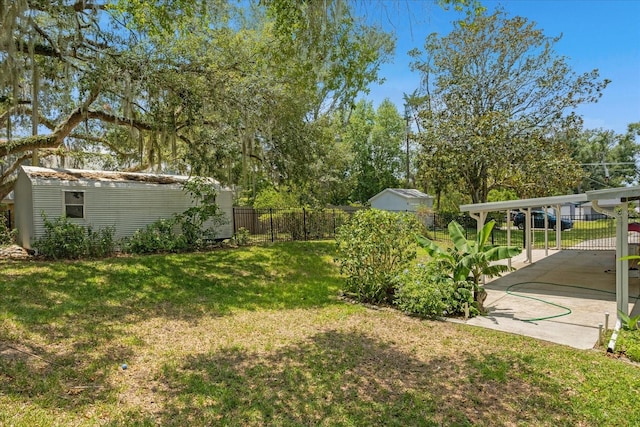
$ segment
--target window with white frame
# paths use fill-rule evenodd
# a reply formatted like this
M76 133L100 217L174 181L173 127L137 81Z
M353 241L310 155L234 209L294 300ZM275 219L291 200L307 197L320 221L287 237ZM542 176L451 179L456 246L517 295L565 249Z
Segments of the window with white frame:
M84 218L84 192L72 191L65 191L64 194L65 216L68 218Z

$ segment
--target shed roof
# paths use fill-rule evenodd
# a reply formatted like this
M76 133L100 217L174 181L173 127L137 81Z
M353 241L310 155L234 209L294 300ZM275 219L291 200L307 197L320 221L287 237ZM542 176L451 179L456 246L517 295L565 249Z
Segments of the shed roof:
M92 181L144 183L149 184L160 184L164 185L171 184L181 184L187 182L190 177L181 175L168 175L145 173L141 173L110 171L104 171L73 169L59 169L29 166L22 166L23 170L30 179L40 178L64 181ZM218 184L216 180L211 179L212 184Z
M387 188L369 199L370 201L378 197L384 193L392 193L401 197L405 199L431 199L431 196L420 191L415 189L390 188Z

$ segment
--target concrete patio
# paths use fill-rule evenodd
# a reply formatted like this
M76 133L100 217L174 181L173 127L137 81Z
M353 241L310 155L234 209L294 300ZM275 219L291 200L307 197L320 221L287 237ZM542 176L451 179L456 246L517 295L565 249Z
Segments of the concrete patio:
M484 286L488 294L485 304L487 315L469 319L464 323L473 325L528 336L581 349L592 349L598 341L599 324L605 324L605 313L609 313L609 329L613 328L616 321L615 251L553 250L533 250L533 264L525 263L524 253L512 260L512 266L517 270L489 282ZM637 271L632 270L629 281L629 310L633 308L640 293L640 281L637 277ZM640 310L638 305L634 310Z

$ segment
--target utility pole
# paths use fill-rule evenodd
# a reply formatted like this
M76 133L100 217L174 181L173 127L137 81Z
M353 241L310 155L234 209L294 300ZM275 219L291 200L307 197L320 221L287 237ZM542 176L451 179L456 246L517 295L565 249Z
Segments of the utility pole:
M405 131L406 143L406 176L407 186L410 187L411 178L410 171L410 149L409 145L410 123L410 107L408 103L404 104L406 127Z
M32 135L37 137L38 133L39 119L38 113L39 109L39 74L37 64L32 56L31 61L32 59ZM39 156L38 149L34 148L32 152L32 166L39 166Z

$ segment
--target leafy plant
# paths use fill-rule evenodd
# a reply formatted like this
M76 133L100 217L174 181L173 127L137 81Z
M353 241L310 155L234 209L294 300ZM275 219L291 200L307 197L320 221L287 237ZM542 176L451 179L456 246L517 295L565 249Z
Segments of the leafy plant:
M622 353L632 361L636 362L640 362L640 329L622 329L620 333L616 342L616 350Z
M243 246L248 244L250 236L250 231L244 227L240 227L236 232L234 235L234 239L236 244L240 246Z
M160 219L146 226L144 229L136 230L131 237L123 239L123 250L130 253L141 254L164 252L174 252L184 250L188 247L185 237L176 233L174 229L177 223L176 217L169 219Z
M85 231L83 227L77 224L72 223L65 217L60 217L51 221L47 219L46 215L42 213L45 231L44 235L34 243L34 247L37 248L38 254L50 259L76 259L81 257L85 252Z
M622 311L618 310L618 315L621 321L623 329L628 330L635 330L640 329L640 314L634 316L630 316Z
M210 179L201 177L193 177L184 184L184 190L188 192L194 199L195 205L187 209L182 213L175 216L175 222L181 229L183 238L188 246L194 248L202 247L216 238L219 227L224 224L227 220L216 202L217 192L213 184Z
M493 263L493 262L512 257L520 253L521 249L514 246L499 246L487 244L496 221L490 221L485 224L474 240L466 240L464 230L459 223L453 221L448 224L448 231L455 248L442 249L434 242L421 236L417 237L419 244L435 259L437 264L451 275L452 279L457 282L467 280L473 284L476 300L481 311L484 292L480 287L480 281L483 275L493 277L510 270L507 265Z
M396 213L373 209L356 212L337 232L337 260L340 264L341 272L347 276L344 292L362 302L379 303L392 303L395 290L401 273L416 258L416 231L419 226L414 215L403 213Z
M404 271L400 278L395 295L395 303L399 309L407 313L427 317L452 316L463 314L466 302L470 310L470 315L474 316L479 313L473 306L473 285L467 281L455 281L437 266L434 262L425 264L417 264Z
M86 255L95 258L102 258L110 256L114 254L116 249L115 231L115 227L111 226L95 231L90 227L87 228L86 243Z
M0 246L5 245L9 245L13 243L17 232L16 228L12 230L7 227L4 215L0 215Z
M45 232L43 236L34 243L34 247L38 250L38 254L46 258L55 259L76 259L84 257L92 257L99 258L108 256L114 254L116 243L114 239L115 231L115 227L107 227L98 231L94 231L90 226L86 228L78 224L70 222L69 219L63 216L53 220L49 220L44 213L42 213L44 222Z

